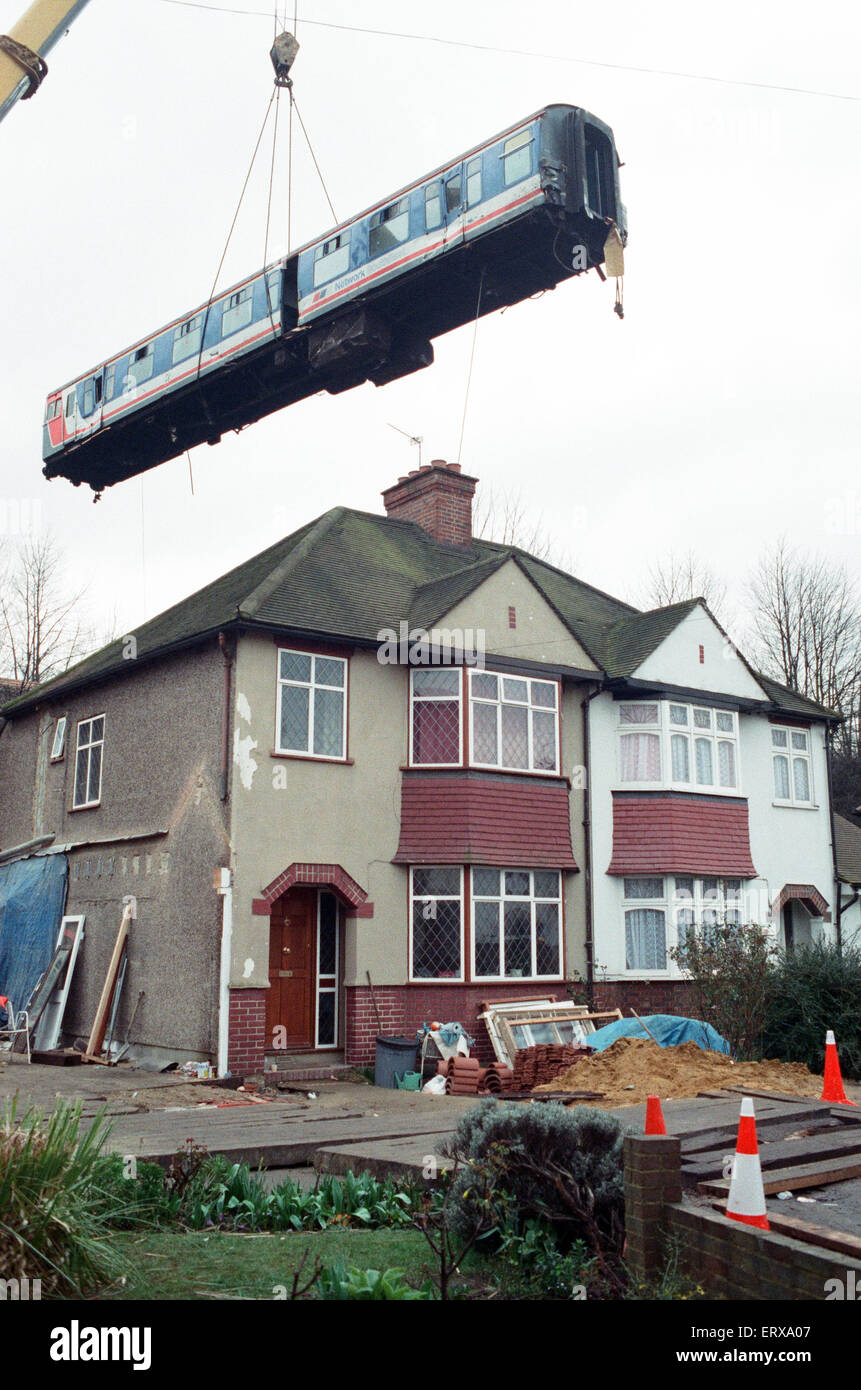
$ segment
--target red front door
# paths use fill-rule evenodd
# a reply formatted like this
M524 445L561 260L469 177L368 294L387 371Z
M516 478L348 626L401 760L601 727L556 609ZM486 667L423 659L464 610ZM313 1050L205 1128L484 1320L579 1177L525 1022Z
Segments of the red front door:
M269 990L267 997L267 1050L314 1048L315 1044L314 1003L316 986L315 971L317 917L317 889L296 887L274 904L270 916Z

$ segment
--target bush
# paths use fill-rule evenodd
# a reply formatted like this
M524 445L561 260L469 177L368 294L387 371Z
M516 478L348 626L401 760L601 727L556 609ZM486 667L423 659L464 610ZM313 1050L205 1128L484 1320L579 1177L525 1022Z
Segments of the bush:
M580 1239L598 1253L619 1252L623 1237L623 1125L608 1113L587 1108L567 1109L555 1103L523 1105L487 1101L461 1118L448 1150L458 1163L448 1207L450 1227L458 1236L467 1236L485 1216L474 1196L477 1173L494 1168L493 1198L497 1205L499 1223L495 1239L515 1211L520 1222L532 1219L548 1223L564 1253Z
M412 1289L404 1280L402 1269L392 1269L381 1271L369 1269L363 1271L356 1268L345 1269L344 1262L340 1262L322 1271L319 1280L319 1298L329 1301L392 1301L396 1300L429 1301L433 1298L433 1292L429 1282L419 1289Z
M104 1198L96 1181L102 1162L100 1151L110 1129L102 1116L79 1136L81 1107L59 1105L48 1119L32 1108L19 1119L14 1100L0 1117L0 1270L3 1278L40 1278L42 1297L82 1297L118 1277L123 1267L104 1234Z
M685 946L670 948L669 954L692 980L694 1000L692 1015L710 1024L728 1042L732 1056L750 1059L757 1053L762 1024L770 965L774 955L769 928L759 926L721 923L688 935Z
M312 1190L304 1189L289 1178L268 1192L258 1176L252 1175L247 1164L228 1164L223 1160L209 1160L195 1181L207 1183L204 1191L192 1184L183 1202L181 1216L191 1228L219 1227L225 1229L260 1231L321 1230L336 1225L369 1229L408 1226L420 1198L414 1188L398 1186L391 1178L379 1180L368 1174L321 1177Z
M769 975L764 1011L763 1045L766 1055L782 1060L802 1062L815 1072L823 1071L826 1030L833 1029L838 1043L842 1074L847 1077L861 1080L861 949L844 946L842 953L833 944L817 943L811 946L780 954Z

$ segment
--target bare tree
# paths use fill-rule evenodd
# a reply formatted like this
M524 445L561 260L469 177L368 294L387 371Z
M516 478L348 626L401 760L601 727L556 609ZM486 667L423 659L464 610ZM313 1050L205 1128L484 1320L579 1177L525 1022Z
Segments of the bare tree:
M22 692L65 670L75 659L84 656L92 635L82 622L81 609L83 590L70 593L63 582L63 554L49 533L23 537L15 553L1 555L0 582L0 668Z
M712 613L717 617L726 604L727 584L715 574L704 560L691 549L681 555L670 552L650 567L647 580L643 587L642 600L647 608L663 607L698 597L703 598Z
M529 513L518 490L496 491L479 487L473 506L473 533L476 537L519 548L538 559L571 571L572 565L570 553L561 551L547 530L542 516Z
M838 712L845 718L838 740L847 754L861 749L861 602L845 567L815 555L799 554L782 539L760 561L748 585L754 625L750 647L764 671L805 696Z

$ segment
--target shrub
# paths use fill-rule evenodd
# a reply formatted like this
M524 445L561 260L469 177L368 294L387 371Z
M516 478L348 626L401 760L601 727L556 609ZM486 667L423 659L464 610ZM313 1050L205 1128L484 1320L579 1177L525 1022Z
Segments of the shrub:
M418 1193L412 1187L401 1187L390 1178L379 1180L368 1174L321 1177L311 1191L288 1179L267 1192L259 1176L252 1175L247 1164L228 1164L223 1160L209 1160L195 1181L206 1182L205 1190L191 1186L183 1203L181 1217L193 1228L216 1227L239 1230L315 1230L337 1225L368 1228L408 1226L418 1201Z
M126 1229L139 1226L156 1227L175 1224L181 1205L181 1198L172 1192L166 1181L165 1171L155 1163L139 1162L133 1175L129 1172L126 1160L119 1154L109 1154L101 1157L94 1171L93 1178L94 1199L99 1207L102 1221L116 1229Z
M712 1025L727 1040L732 1056L750 1058L757 1053L763 1018L770 965L774 955L771 933L767 927L721 923L689 934L684 946L671 948L669 954L692 980L694 999L692 1015Z
M427 1283L419 1289L414 1289L405 1282L402 1269L392 1269L381 1271L370 1269L362 1271L356 1268L345 1269L344 1262L341 1261L322 1271L319 1280L319 1298L329 1301L392 1301L396 1300L429 1301L434 1297L431 1286Z
M15 1100L0 1117L0 1269L4 1278L40 1278L42 1297L82 1297L118 1276L123 1266L104 1234L104 1202L95 1182L101 1162L100 1151L110 1129L101 1115L83 1134L79 1134L81 1107L59 1105L48 1119L32 1108L19 1119Z
M484 1216L471 1196L477 1173L491 1164L495 1167L494 1195L498 1203L499 1229L509 1222L513 1210L523 1222L532 1218L546 1222L556 1236L563 1252L582 1239L597 1253L619 1252L623 1237L623 1127L619 1120L606 1112L585 1108L567 1109L555 1103L525 1105L487 1101L461 1118L448 1150L458 1164L449 1205L449 1223L457 1235L467 1235Z
M764 1011L763 1045L767 1055L782 1060L800 1061L816 1072L823 1071L826 1030L835 1030L843 1075L861 1080L861 949L844 946L841 953L833 944L817 943L811 946L780 954L769 975Z

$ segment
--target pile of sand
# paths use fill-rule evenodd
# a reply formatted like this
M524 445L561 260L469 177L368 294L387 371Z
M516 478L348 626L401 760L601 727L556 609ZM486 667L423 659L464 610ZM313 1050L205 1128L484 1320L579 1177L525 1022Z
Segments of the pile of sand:
M561 1091L591 1091L604 1093L597 1103L602 1107L642 1103L650 1093L668 1099L696 1096L699 1091L741 1086L785 1093L789 1095L818 1098L822 1089L822 1078L812 1073L802 1064L768 1060L761 1062L733 1062L727 1055L703 1050L692 1040L677 1046L663 1048L645 1038L621 1038L605 1050L576 1063L550 1081L534 1088L536 1092Z

